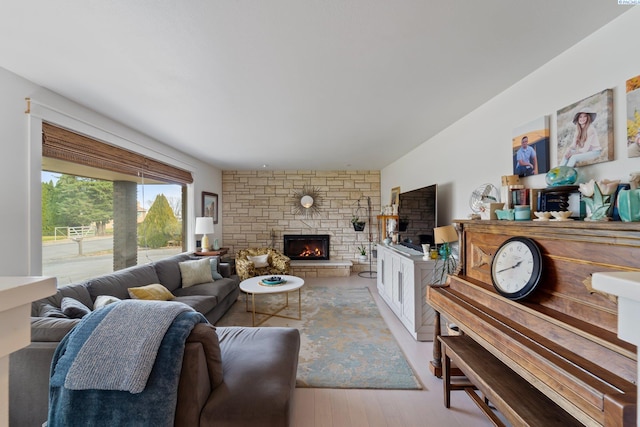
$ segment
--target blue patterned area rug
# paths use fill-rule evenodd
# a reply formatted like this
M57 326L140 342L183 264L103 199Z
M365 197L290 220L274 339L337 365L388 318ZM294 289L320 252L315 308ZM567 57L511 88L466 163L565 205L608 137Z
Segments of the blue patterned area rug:
M320 388L401 389L423 389L383 319L368 288L318 287L304 286L302 290L302 320L296 320L273 317L265 321L261 326L283 326L299 328L301 335L301 347L297 377L297 387ZM251 326L251 313L245 312L245 298L244 294L216 325L219 326ZM269 311L284 304L285 295L257 295L256 299L257 311ZM289 298L289 307L280 313L297 317L298 304L297 293L290 293ZM257 316L259 321L266 316Z

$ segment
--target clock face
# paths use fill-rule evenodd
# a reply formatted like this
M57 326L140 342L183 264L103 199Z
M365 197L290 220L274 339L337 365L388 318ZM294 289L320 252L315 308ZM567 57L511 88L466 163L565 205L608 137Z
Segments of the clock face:
M541 254L539 249L533 240L523 237L513 237L504 242L496 252L492 260L491 271L493 284L496 290L502 295L513 300L519 300L524 298L530 294L536 287L540 281L541 273Z

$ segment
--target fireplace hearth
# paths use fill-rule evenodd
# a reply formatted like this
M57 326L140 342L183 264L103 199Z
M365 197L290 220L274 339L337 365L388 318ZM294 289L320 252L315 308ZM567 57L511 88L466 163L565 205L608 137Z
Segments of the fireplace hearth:
M330 260L330 235L284 235L284 254L293 260Z

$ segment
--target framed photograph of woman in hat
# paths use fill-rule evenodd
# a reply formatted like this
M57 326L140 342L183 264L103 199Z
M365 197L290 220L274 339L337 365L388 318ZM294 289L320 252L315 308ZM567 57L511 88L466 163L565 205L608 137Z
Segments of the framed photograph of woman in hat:
M557 147L558 165L573 167L583 166L613 160L614 141L613 136L613 92L610 88L557 111L558 136Z
M627 116L627 152L629 158L636 157L640 157L640 74L626 81Z

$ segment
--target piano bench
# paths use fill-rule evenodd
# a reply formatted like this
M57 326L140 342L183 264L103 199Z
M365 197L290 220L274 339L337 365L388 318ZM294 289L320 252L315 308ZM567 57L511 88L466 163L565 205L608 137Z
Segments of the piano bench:
M583 426L580 422L507 366L482 346L466 335L457 336L439 336L438 338L442 345L444 403L446 408L450 408L450 394L452 390L465 390L483 413L497 426L505 425L489 406L488 401L513 425L524 426ZM464 374L471 383L461 384L451 382L451 365L452 361ZM485 396L481 399L475 391L477 389Z

